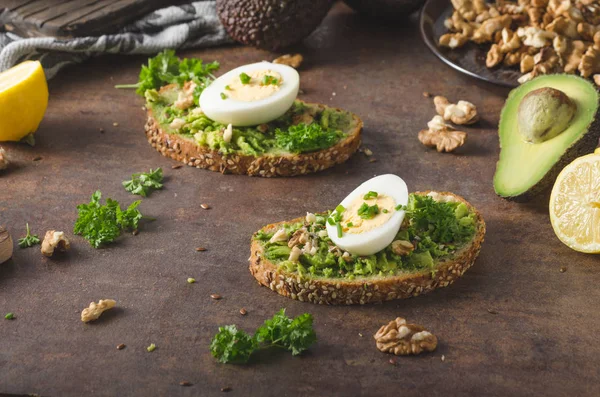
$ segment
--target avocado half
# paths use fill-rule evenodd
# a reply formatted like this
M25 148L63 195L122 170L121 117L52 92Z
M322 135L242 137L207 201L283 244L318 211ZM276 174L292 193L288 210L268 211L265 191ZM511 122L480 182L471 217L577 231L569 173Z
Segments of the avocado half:
M217 13L228 34L235 40L241 43L273 51L295 44L309 35L316 29L333 5L333 0L216 0Z
M497 194L504 198L516 201L527 201L550 187L554 182L558 174L563 168L577 157L592 152L597 145L600 135L600 121L597 117L599 106L600 96L592 82L574 75L557 74L540 76L512 90L509 95L502 110L499 123L500 155L494 178L494 187ZM569 106L575 105L570 121L559 120L559 112L553 107L529 106L528 113L523 114L523 108L533 94L540 92L555 92L561 91L570 101ZM563 124L567 126L555 136L532 144L527 134L528 127L525 121L528 117L543 119L542 125ZM545 98L555 99L557 95L550 95Z

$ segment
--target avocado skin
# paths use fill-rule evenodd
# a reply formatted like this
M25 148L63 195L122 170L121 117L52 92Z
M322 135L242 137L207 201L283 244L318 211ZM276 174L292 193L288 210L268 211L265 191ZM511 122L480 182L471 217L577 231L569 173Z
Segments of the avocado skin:
M268 50L275 51L301 41L316 29L333 5L333 0L216 0L217 13L228 34L235 40L243 44L250 45Z
M406 17L419 8L426 0L344 0L345 3L356 11L372 17L386 19L388 20Z
M507 200L522 203L530 201L536 197L550 190L555 182L558 175L567 165L577 158L593 152L599 143L600 137L600 120L599 116L600 106L599 102L594 119L587 127L587 132L581 138L565 149L563 154L558 162L553 165L551 169L547 172L541 180L521 194L513 196L504 196L495 191L499 196ZM508 100L510 100L510 94Z

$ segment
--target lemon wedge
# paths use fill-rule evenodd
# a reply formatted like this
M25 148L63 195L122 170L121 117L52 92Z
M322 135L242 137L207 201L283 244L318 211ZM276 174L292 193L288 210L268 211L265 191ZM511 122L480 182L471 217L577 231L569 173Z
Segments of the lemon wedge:
M48 89L44 71L39 61L26 61L0 74L0 141L19 141L37 130L46 110L48 101Z
M551 194L549 208L551 222L556 235L564 244L577 251L587 253L600 253L600 148L593 153L576 159L560 173L555 183Z

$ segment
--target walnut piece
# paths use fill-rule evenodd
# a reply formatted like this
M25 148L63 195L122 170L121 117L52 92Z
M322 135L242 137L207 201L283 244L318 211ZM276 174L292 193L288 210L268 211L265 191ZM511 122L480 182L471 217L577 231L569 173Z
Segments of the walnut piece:
M298 245L302 245L307 243L308 241L308 233L306 229L304 228L300 228L292 235L288 242L288 247L292 248Z
M103 312L112 308L116 306L116 301L111 299L104 300L100 300L97 304L95 302L91 302L88 308L83 309L81 316L81 320L84 322L88 322L96 320L101 316Z
M457 104L451 104L448 99L442 96L437 96L433 98L437 113L444 118L445 121L451 121L457 125L474 124L478 119L477 107L469 102L460 100Z
M399 317L386 325L381 327L374 336L377 347L381 352L390 353L397 355L417 355L425 351L430 352L435 350L437 346L437 338L423 327L416 324L408 324L405 319Z
M288 237L287 232L283 228L276 231L269 241L269 243L273 243L283 241L287 241Z
M70 249L70 242L62 231L49 230L46 233L43 241L41 245L41 252L44 256L51 257L57 249L60 252L64 252Z
M9 162L6 155L6 151L1 147L0 148L0 170L4 170L8 168Z
M437 152L451 152L464 144L466 140L467 135L465 132L454 130L450 125L446 124L441 116L437 115L427 124L429 129L420 131L418 135L420 142L427 146L436 147Z
M301 254L302 254L302 250L296 246L294 246L291 251L289 256L288 260L292 262L296 262L298 261Z
M294 68L297 69L300 67L303 61L303 57L302 55L297 53L298 54L289 54L283 55L273 60L273 63L279 64L283 64Z
M174 106L179 109L183 110L187 109L193 105L193 93L197 85L193 81L189 81L184 84L183 88L178 95L178 99L174 102Z
M414 246L410 241L402 240L396 240L391 243L391 248L394 253L398 255L403 256L407 255L414 250Z

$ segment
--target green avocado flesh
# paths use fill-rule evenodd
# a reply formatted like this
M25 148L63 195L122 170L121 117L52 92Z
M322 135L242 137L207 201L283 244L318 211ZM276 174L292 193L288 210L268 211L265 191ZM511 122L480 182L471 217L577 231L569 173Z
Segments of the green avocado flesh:
M216 150L225 155L237 153L250 156L277 155L312 152L329 148L346 138L356 127L356 122L350 113L339 110L297 101L283 116L266 124L249 127L233 127L233 135L229 142L224 141L223 132L227 126L207 118L195 104L184 110L174 106L181 89L175 86L162 91L148 90L145 95L147 100L146 106L152 113L163 131L193 140L196 144ZM183 123L176 129L170 125L177 119Z
M573 75L558 74L540 76L511 91L506 101L500 117L499 134L501 151L494 179L494 189L499 196L510 198L526 197L530 191L537 192L553 182L563 163L583 153L575 153L583 150L585 153L593 151L594 145L586 149L581 147L582 139L600 132L591 127L598 109L599 95L593 84L587 80ZM519 107L525 96L535 90L548 87L561 91L578 107L566 128L550 139L537 143L527 142L519 128Z
M452 258L457 252L472 240L477 228L475 214L462 202L438 202L427 196L410 194L407 206L403 208L406 212L404 222L394 240L401 240L411 242L415 249L407 255L397 255L392 248L392 244L374 255L366 256L344 255L342 250L336 247L326 232L326 222L332 212L317 214L314 222L287 223L273 227L263 229L254 234L253 239L259 242L264 251L263 256L287 272L296 274L302 277L333 278L350 280L373 277L391 276L425 271L434 273L440 261ZM292 248L287 244L299 230L316 250L302 253L297 261L289 261ZM269 242L279 229L285 230L287 237L285 241ZM305 249L308 242L296 245L301 249Z

